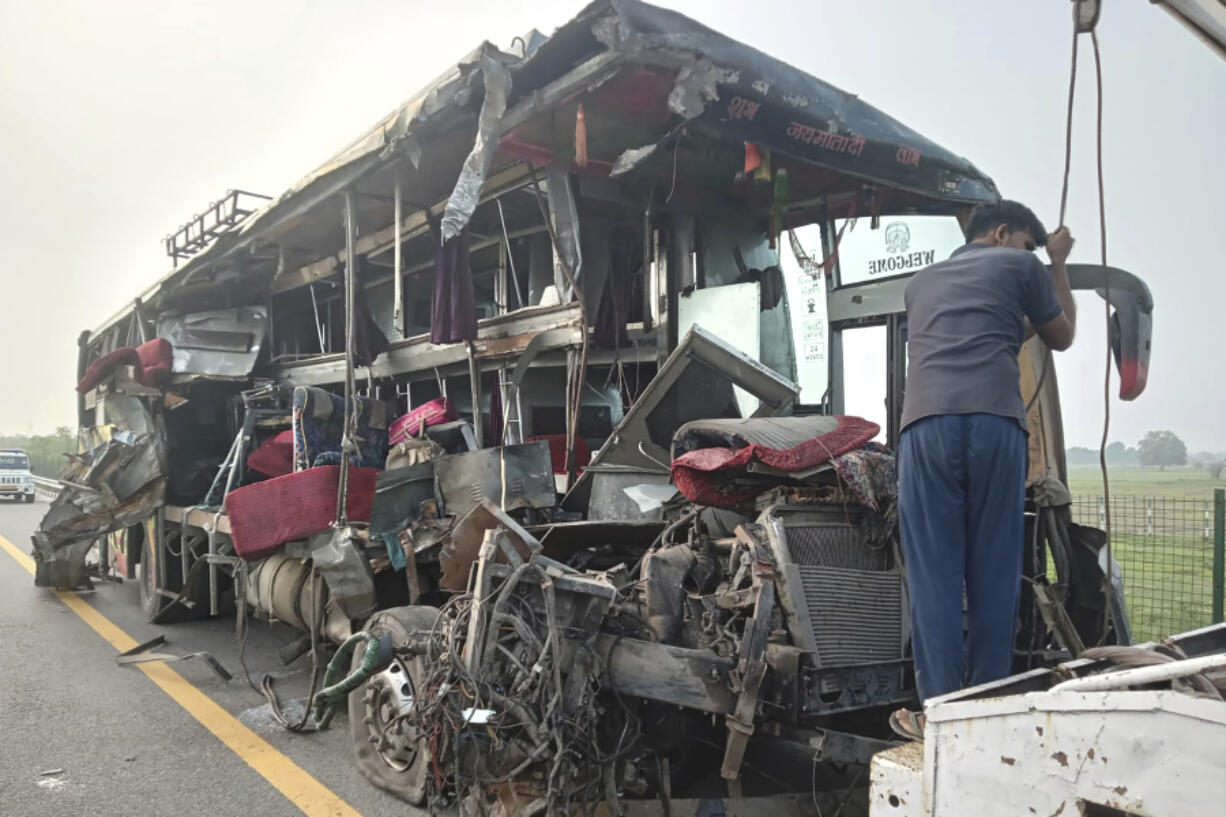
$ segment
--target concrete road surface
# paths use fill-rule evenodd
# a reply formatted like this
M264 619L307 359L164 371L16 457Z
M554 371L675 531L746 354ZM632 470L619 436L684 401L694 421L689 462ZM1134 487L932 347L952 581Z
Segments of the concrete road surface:
M325 733L297 735L285 731L271 718L267 704L243 679L232 617L167 626L146 624L140 612L136 582L100 584L94 592L62 595L34 586L28 562L10 552L30 553L30 535L47 507L43 501L23 505L0 499L0 536L14 547L0 550L0 816L23 817L74 815L105 817L163 816L260 817L307 814L313 817L372 817L413 814L417 811L369 786L352 765L343 712ZM310 656L282 668L275 650L295 637L289 629L252 621L245 658L255 680L272 671L282 701L299 707L309 685ZM157 651L172 653L210 651L235 678L225 683L198 659L139 667L116 665L117 644L146 641L160 633L168 639Z

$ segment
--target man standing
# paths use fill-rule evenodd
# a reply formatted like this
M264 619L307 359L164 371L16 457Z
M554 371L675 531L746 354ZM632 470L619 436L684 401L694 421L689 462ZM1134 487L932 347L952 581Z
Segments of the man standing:
M908 366L899 455L899 502L901 535L909 591L917 687L921 701L968 686L996 680L1011 673L1023 554L1024 502L1028 457L1025 411L1020 394L1018 356L1022 342L1036 332L1052 350L1066 350L1073 341L1076 309L1064 265L1074 241L1066 227L1049 236L1033 212L1015 201L1003 201L977 206L966 224L968 242L948 259L919 271L907 285ZM1033 252L1045 244L1052 263L1050 273ZM963 644L963 589L967 604L967 641Z

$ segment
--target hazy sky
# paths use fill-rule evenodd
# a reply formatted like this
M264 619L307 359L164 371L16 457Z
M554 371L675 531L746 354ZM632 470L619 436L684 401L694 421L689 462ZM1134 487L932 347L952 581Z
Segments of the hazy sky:
M502 46L534 26L547 33L581 9L581 2L495 0L311 2L307 0L93 2L0 0L0 186L0 350L7 397L0 406L0 431L39 432L74 423L75 340L80 330L95 327L170 268L159 240L230 187L278 194L486 38ZM1171 428L1194 449L1226 450L1222 328L1225 302L1222 185L1226 178L1226 64L1154 4L1138 1L1107 3L1099 31L1105 65L1105 154L1110 262L1145 277L1157 302L1149 389L1136 403L1113 403L1111 437L1133 444L1147 429ZM934 140L967 157L994 178L1004 195L1029 203L1049 225L1057 221L1071 26L1068 0L1009 3L974 0L754 0L661 0L665 4L860 96ZM1083 297L1077 345L1058 358L1068 443L1096 446L1101 431L1104 334L1101 300ZM1093 73L1088 40L1083 42L1069 223L1079 239L1072 261L1099 260L1093 157Z

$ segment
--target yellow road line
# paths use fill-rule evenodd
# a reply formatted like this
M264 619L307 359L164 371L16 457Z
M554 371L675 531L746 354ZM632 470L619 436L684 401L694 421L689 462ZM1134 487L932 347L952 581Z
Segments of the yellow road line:
M286 756L253 732L201 691L163 662L133 664L201 724L309 817L362 817L357 811ZM61 601L104 639L122 653L139 643L78 596L70 592L54 591ZM35 571L34 560L0 535L0 547L32 575Z

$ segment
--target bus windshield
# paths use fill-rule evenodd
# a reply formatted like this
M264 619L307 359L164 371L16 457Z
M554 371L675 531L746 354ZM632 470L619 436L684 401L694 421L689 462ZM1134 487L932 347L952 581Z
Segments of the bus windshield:
M958 222L953 216L913 216L882 217L879 229L872 230L869 219L838 220L833 227L844 235L839 245L838 273L840 285L845 286L871 282L880 279L912 274L937 261L946 259L956 249L966 242Z

